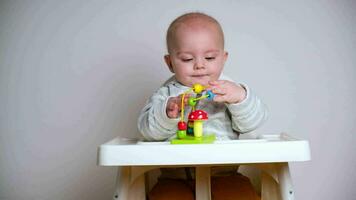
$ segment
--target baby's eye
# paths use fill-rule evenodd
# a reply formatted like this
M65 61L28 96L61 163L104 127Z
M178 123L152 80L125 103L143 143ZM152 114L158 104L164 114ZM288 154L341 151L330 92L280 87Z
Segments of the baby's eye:
M184 62L189 62L193 60L192 58L187 58L189 59L180 59Z
M215 57L205 57L206 60L210 61L215 59Z

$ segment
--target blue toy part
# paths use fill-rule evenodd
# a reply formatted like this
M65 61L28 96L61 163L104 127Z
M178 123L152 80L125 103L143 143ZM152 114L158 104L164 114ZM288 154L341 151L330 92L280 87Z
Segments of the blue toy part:
M212 101L214 99L215 95L211 90L207 90L206 93L207 96L208 94L207 99Z

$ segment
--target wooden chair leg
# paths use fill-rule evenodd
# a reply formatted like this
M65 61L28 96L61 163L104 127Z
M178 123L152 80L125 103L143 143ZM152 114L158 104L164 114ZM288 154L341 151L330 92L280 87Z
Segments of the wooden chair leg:
M132 167L119 167L116 182L116 186L114 195L113 199L116 200L145 200L146 196L145 191L145 176L144 172L140 174L133 173L132 171Z
M261 200L281 200L280 193L279 185L278 184L274 178L272 176L265 172L262 172L261 175Z
M115 191L114 195L113 200L127 200L128 198L129 189L130 183L130 167L118 167L118 168Z
M277 168L278 180L280 187L280 189L282 200L293 200L295 199L291 176L290 173L288 163L280 163L282 164L278 164Z
M145 186L145 176L146 175L142 174L134 180L131 184L129 189L128 200L144 200L146 199Z
M210 200L211 198L211 193L210 174L210 167L196 167L196 200Z

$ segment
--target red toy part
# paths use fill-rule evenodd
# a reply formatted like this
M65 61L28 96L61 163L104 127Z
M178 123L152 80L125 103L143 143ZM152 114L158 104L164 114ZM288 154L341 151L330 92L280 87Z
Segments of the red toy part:
M188 119L192 121L199 120L206 120L208 119L208 115L205 111L201 110L194 110L196 111L191 112L188 117Z
M179 122L178 123L178 130L187 130L187 126L186 122L182 121L181 121Z

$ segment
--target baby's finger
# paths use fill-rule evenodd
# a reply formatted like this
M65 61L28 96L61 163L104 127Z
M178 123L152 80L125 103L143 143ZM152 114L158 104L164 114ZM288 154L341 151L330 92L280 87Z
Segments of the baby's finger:
M213 88L212 85L208 84L210 85L205 86L205 90L211 90Z
M179 114L179 107L176 103L174 106L173 112L172 110L174 117L175 118L177 118Z
M189 103L189 99L192 97L194 97L190 94L189 93L187 97L186 95L185 102L184 101L185 105L188 105Z
M171 102L168 102L167 106L167 110L171 111L174 110L178 110L179 108L178 104L174 101L169 101Z
M175 99L174 103L176 104L180 104L181 102L181 98L183 97L179 96L177 97L175 97Z
M209 81L208 84L209 82L209 86L214 86L218 85L218 82L216 81Z
M226 94L226 89L221 87L214 87L213 89L212 87L212 91L214 94L218 94L222 95Z
M178 112L176 112L173 110L168 112L167 111L167 116L170 118L177 118L178 116Z
M226 100L226 96L224 95L216 95L213 100L215 102L225 102Z
M170 104L168 108L167 113L168 117L173 118L177 118L179 113L179 110L178 105L173 103L174 104Z
M176 104L180 101L178 100L179 98L178 97L170 97L167 103L167 107L172 104Z
M173 106L173 110L177 111L178 112L179 111L179 107L178 104L174 104Z
M176 104L174 99L173 99L167 102L167 109L171 109L169 110L174 109L174 105Z

